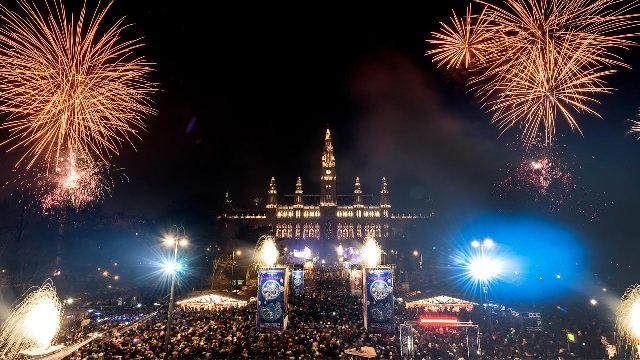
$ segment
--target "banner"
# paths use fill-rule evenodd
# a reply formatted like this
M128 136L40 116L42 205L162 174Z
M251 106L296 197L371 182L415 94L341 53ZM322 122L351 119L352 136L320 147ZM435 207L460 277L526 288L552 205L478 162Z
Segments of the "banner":
M258 272L257 309L256 319L258 331L284 330L286 326L286 315L288 291L287 276L287 268L260 268Z
M543 325L542 320L541 313L537 312L525 312L522 317L523 327L524 325L525 330L530 331L543 331Z
M294 296L302 296L304 293L304 271L302 270L293 270L292 272L292 276L293 292Z
M374 268L365 268L365 290L363 300L365 327L369 333L389 334L394 334L394 305L393 282L393 272L391 268L385 267L378 267Z
M351 295L354 296L362 296L363 293L362 288L363 290L363 285L362 270L358 269L352 269L350 273L350 283Z

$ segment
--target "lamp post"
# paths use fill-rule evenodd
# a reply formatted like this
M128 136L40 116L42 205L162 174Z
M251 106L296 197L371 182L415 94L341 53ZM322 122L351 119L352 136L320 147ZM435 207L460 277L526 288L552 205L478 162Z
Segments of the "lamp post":
M234 276L235 256L237 252L237 255L241 255L242 254L241 250L235 250L233 251L232 252L231 272L231 278L232 292L236 289L236 285L234 281L235 281Z
M165 271L169 273L171 278L170 290L170 294L168 314L165 338L165 344L166 352L169 352L171 336L171 331L174 303L175 283L176 273L179 267L177 263L177 256L178 246L186 246L188 242L184 237L184 227L176 227L176 237L167 237L164 242L166 246L173 246L174 250L172 259L169 263L165 264ZM182 229L182 239L180 235L180 229Z
M419 263L419 268L422 269L423 264L423 260L422 253L417 250L414 250L413 252L413 256L417 257L419 254L420 258Z
M493 240L489 238L485 238L482 242L474 239L471 243L472 248L480 249L480 256L474 260L474 263L470 264L470 271L472 276L480 283L481 289L481 295L480 300L487 305L489 304L489 297L488 293L489 287L489 281L494 277L498 275L501 269L499 264L494 260L485 256L485 249L492 249L495 245ZM491 316L491 309L487 309L487 317L489 324L489 333L492 334L493 330L493 326Z

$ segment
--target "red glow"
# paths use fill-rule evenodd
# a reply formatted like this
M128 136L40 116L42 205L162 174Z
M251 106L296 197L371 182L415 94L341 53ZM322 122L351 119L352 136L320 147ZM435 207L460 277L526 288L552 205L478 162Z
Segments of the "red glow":
M419 321L420 325L425 326L434 326L453 325L457 325L459 322L458 318L454 317L441 316L433 317L435 316L430 316L428 317L423 317L419 319Z

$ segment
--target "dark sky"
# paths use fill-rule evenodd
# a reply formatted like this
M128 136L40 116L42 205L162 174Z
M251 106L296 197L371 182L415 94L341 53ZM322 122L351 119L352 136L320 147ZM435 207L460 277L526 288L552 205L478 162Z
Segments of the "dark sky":
M155 97L158 115L148 119L148 131L136 145L137 151L127 147L113 162L124 168L130 182L115 185L113 196L103 202L106 211L153 216L177 201L196 199L218 209L227 190L238 207L256 197L265 197L269 178L275 175L280 193L293 193L296 176L302 177L305 194L319 193L320 158L326 126L333 130L340 193L351 193L354 176L360 176L365 193L377 193L382 175L388 177L394 208L431 208L438 214L431 235L445 239L469 221L487 214L524 215L552 221L577 233L590 253L630 264L636 258L639 231L636 225L640 154L640 143L625 133L640 104L638 48L622 54L632 67L608 78L615 94L597 97L603 104L595 106L604 119L578 115L584 137L560 123L557 148L561 160L573 171L572 196L558 205L548 199L537 200L525 193L507 191L496 186L522 158L512 132L502 136L456 76L439 71L425 53L430 32L438 29L438 21L447 20L452 8L461 13L468 1L447 1L445 5L434 5L431 1L409 2L291 3L239 3L232 5L188 0L170 3L147 0L129 1L117 0L110 12L113 17L125 16L134 25L127 36L144 36L146 45L140 52L157 64L154 78L162 89Z

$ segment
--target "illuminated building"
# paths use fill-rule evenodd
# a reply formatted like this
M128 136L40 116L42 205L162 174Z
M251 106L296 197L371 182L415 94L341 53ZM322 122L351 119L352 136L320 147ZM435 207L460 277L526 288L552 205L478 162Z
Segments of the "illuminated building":
M412 222L421 222L430 217L431 213L423 213L403 211L393 211L389 195L389 185L386 178L380 179L378 195L372 196L364 196L359 176L355 178L353 192L347 195L339 195L337 191L336 164L330 129L327 129L321 162L320 195L308 195L304 193L302 179L298 176L293 196L279 196L276 179L272 177L269 184L265 209L258 211L237 210L232 208L228 194L225 200L226 210L219 218L227 227L234 223L255 228L263 227L279 240L288 243L300 240L318 249L314 244L335 246L339 243L348 243L355 240L361 243L365 236L373 236L382 243L402 236L404 227ZM364 198L374 198L374 203L365 203ZM294 200L287 203L282 202L283 198Z

